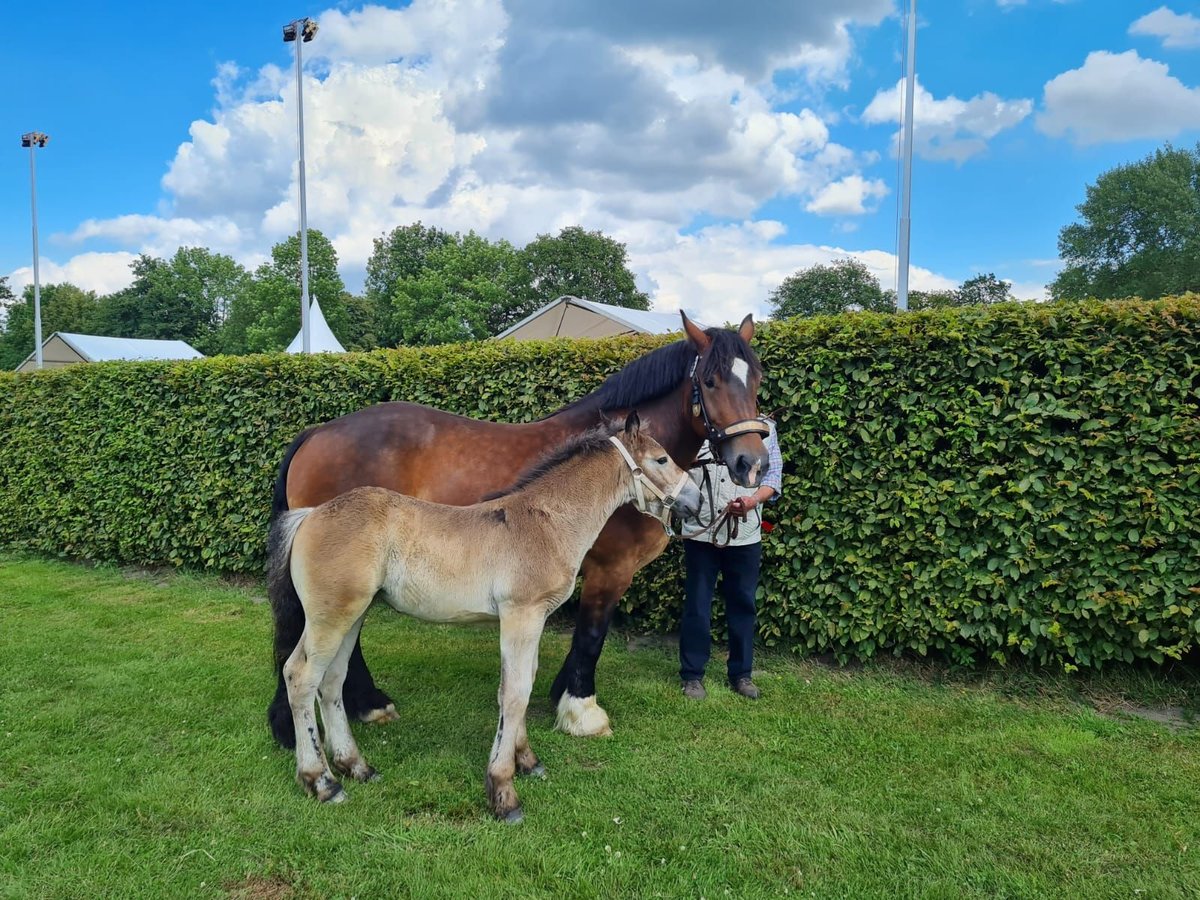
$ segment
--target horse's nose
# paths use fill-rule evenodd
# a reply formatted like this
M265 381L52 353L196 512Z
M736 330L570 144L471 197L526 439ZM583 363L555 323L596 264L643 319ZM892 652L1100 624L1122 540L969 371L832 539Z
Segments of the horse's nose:
M734 462L733 475L736 482L743 487L758 487L761 483L764 473L763 461L759 459L757 455L742 452L738 454Z

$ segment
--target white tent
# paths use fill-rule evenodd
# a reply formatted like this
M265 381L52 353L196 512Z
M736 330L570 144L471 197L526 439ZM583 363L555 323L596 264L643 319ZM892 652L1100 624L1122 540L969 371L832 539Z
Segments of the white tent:
M682 322L678 312L646 311L604 304L571 296L563 296L537 310L529 316L497 335L492 339L544 339L556 337L597 338L628 334L667 334L682 331Z
M121 360L177 360L202 358L203 354L182 340L140 339L55 332L43 341L43 368L58 368L79 363ZM16 369L21 372L35 371L36 367L35 354L31 353Z
M310 353L342 353L346 351L331 330L315 297L310 302L309 324L310 338ZM300 330L285 350L289 353L303 353L303 334Z

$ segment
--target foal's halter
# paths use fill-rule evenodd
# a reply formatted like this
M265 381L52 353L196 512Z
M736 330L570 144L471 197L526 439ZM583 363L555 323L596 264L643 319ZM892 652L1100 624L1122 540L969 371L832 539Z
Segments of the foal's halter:
M691 414L693 418L701 418L713 457L719 462L724 462L720 449L720 444L741 434L754 433L765 439L771 431L764 417L758 417L738 420L722 429L716 428L711 421L705 404L698 371L700 358L698 354L693 362L689 376L692 382L691 401Z
M662 521L670 514L670 510L689 480L686 470L670 491L665 493L648 478L620 440L615 435L608 438L618 450L631 472L634 480L635 504L639 512L650 515ZM664 507L661 515L656 515L649 510L643 490L643 486L658 498Z

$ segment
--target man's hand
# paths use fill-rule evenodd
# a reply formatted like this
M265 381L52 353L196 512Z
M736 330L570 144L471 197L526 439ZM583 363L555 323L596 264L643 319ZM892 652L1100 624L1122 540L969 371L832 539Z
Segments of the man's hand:
M734 498L729 504L727 509L730 514L745 519L749 511L755 508L758 504L757 500L752 496Z

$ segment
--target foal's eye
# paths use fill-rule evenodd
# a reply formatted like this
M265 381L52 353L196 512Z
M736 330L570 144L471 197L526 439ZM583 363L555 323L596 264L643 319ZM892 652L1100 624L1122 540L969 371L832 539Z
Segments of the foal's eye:
M669 460L667 456L663 456L656 460L657 464L662 465L666 465Z
M716 384L714 379L710 377L704 381L706 386L711 389L715 388Z

